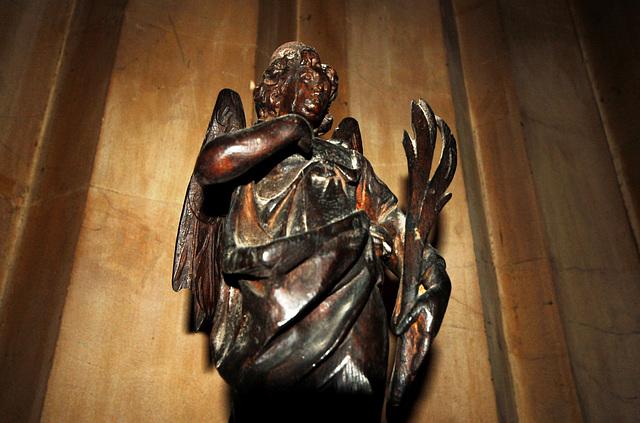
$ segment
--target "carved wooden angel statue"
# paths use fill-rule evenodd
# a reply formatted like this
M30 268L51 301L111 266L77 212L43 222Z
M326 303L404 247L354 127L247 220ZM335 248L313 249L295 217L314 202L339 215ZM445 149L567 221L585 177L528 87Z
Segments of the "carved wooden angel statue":
M425 101L411 104L415 141L406 134L403 141L409 164L410 181L408 213L405 217L398 207L396 197L376 175L362 152L359 127L353 118L343 120L328 141L315 137L330 130L333 119L328 110L337 93L338 78L334 69L322 63L314 49L296 41L278 47L253 94L259 121L247 129L240 97L227 88L220 93L188 188L178 234L172 283L175 291L188 287L194 294L196 330L205 324L211 328L212 358L220 374L233 390L232 421L332 421L380 421L385 394L388 353L388 322L380 291L385 265L400 278L400 287L390 329L399 337L387 407L398 405L420 366L443 319L451 288L443 259L427 241L428 231L451 194L444 195L456 169L456 143L445 123L434 115ZM438 128L443 138L443 156L430 181L429 174Z

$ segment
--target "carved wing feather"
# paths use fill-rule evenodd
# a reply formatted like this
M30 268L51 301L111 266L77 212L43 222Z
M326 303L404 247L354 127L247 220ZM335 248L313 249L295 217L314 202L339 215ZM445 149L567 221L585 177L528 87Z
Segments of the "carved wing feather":
M358 122L354 118L348 117L341 121L332 135L333 140L334 139L340 140L348 144L350 148L363 154L362 140Z
M207 202L225 202L228 192L223 188L212 187L205 191L192 174L186 194L177 237L174 260L172 284L175 292L188 287L193 293L195 298L194 305L195 329L199 329L205 321L210 320L215 312L217 287L223 282L216 251L220 242L221 231L228 208L228 204L222 207L207 207ZM224 89L219 93L202 147L211 142L219 135L244 128L246 124L242 103L238 94L234 90Z

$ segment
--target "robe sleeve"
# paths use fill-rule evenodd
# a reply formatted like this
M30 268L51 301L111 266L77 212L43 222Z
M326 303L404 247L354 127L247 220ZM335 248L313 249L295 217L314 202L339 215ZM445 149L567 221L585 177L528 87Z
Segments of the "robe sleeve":
M378 178L368 160L363 157L362 174L356 196L356 205L358 209L365 211L370 218L372 223L370 229L378 255L395 275L399 277L402 268L404 245L405 216L397 205L398 200L385 183Z

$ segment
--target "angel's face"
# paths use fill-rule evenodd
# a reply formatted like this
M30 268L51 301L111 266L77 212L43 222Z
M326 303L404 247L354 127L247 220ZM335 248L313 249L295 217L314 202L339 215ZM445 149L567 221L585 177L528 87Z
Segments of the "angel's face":
M301 60L300 64L287 70L288 75L288 80L283 87L282 113L294 113L306 118L313 127L319 126L325 115L330 102L331 88L331 82L326 72L326 66L322 65L317 54L309 49L301 53Z
M338 79L334 69L327 65L322 64L318 55L314 50L307 48L297 48L273 60L263 75L263 79L254 91L254 99L259 118L263 120L271 119L291 113L297 114L307 119L314 128L319 128L324 124L330 126L330 118L326 123L324 120L328 113L329 106L336 94Z

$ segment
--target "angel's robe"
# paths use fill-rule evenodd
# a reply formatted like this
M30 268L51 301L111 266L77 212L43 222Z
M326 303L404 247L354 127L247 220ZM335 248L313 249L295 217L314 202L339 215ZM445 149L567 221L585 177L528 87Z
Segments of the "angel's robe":
M222 237L222 266L227 284L235 288L216 312L212 342L215 364L223 378L238 390L272 391L308 388L323 392L384 395L388 348L388 329L385 310L379 288L384 275L382 263L402 250L404 217L398 208L396 197L374 173L369 162L361 155L340 142L315 139L311 160L299 154L290 155L258 179L238 187L233 194Z

